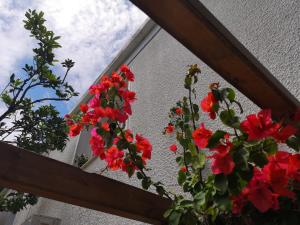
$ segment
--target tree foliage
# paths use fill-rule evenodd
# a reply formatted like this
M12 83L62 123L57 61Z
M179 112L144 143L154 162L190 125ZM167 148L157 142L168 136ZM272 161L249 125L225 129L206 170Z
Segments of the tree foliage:
M57 41L61 38L55 35L54 32L48 29L45 24L44 13L33 10L29 10L25 13L24 28L30 32L30 36L35 40L36 46L33 50L33 57L31 65L27 64L22 68L22 72L18 75L14 73L10 76L9 81L1 93L0 97L6 107L5 111L0 116L0 140L5 142L10 143L39 154L47 154L51 151L57 150L62 151L68 138L66 132L66 125L64 120L54 106L48 102L62 102L67 101L78 94L66 80L70 69L74 66L74 62L69 59L64 60L61 64L65 71L61 76L54 72L55 68L59 62L55 57L54 51L62 46ZM2 194L0 197L0 211L9 211L16 212L22 209L28 204L33 204L37 202L37 198L30 194L19 193L14 191L8 191L9 194Z

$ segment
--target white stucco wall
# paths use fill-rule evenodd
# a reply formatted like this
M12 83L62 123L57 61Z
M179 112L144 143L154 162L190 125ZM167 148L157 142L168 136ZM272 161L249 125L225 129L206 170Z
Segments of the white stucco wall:
M126 64L130 60L129 64L136 76L136 81L131 87L137 94L138 101L133 105L134 115L129 121L129 128L142 134L150 139L153 145L153 158L149 164L153 169L151 173L156 181L162 178L169 188L176 190L176 168L173 155L167 150L173 139L163 136L161 132L166 124L168 110L181 97L186 93L182 85L187 64L198 63L202 70L197 90L200 98L207 94L209 83L218 81L223 85L228 85L226 82L164 31L160 30L146 46L124 61ZM213 0L204 0L203 2L216 16L294 95L300 100L300 79L299 75L300 67L300 0L229 0L225 1ZM17 214L14 225L19 225L32 214L40 214L60 218L63 225L134 224L143 224L141 223L79 207L41 198L37 205ZM51 156L71 164L74 156L72 150L76 145L75 141L64 153L57 153ZM139 186L138 182L134 179L130 180L122 173L105 173L109 177ZM246 113L254 112L258 110L245 96L238 95L244 106ZM99 172L103 165L98 159L87 165L86 170L90 172ZM215 129L218 125L214 125L203 115L203 119L209 127ZM79 142L79 146L85 146L84 142Z

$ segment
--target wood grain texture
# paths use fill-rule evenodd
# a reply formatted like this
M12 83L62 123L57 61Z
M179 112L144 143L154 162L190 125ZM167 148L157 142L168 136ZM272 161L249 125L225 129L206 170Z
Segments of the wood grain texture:
M0 186L17 190L23 192L28 192L40 196L104 212L152 224L164 224L163 213L167 210L171 203L168 199L163 198L157 195L134 187L100 175L85 172L80 169L64 163L45 157L30 152L2 142L0 142L0 150L1 154L0 161Z
M231 34L205 7L199 0L130 0L158 24L221 76L230 83L261 108L271 108L274 116L278 118L284 116L290 116L300 107L300 103L260 62Z

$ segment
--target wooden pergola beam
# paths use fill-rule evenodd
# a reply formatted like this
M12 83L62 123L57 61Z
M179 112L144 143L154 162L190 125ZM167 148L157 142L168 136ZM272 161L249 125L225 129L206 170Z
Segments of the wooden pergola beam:
M272 109L274 117L289 116L295 112L300 106L299 102L256 58L227 30L205 7L199 0L130 0L158 24L221 76L230 83L261 108L268 108Z
M45 157L30 152L2 142L0 142L1 155L0 160L0 186L9 188L23 192L31 193L40 196L104 212L152 224L164 224L163 212L167 210L171 203L168 199L163 198L157 195L134 187L100 175L85 172L80 169L64 163Z

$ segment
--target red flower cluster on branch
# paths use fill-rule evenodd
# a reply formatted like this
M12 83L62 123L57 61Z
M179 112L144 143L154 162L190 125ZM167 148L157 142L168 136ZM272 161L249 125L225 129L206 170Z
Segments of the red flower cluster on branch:
M89 89L89 93L92 97L88 104L81 104L80 107L81 114L78 118L68 116L66 122L70 124L69 135L73 137L77 135L86 127L92 126L91 136L89 142L94 155L99 157L107 162L107 167L113 170L116 170L120 169L128 173L133 173L139 166L141 167L146 164L146 160L151 159L152 145L145 137L137 134L134 142L134 137L131 131L123 129L122 127L132 113L131 105L136 99L136 93L127 89L128 83L134 81L134 75L127 65L122 65L118 73L114 71L110 76L106 75L102 76L99 83L91 86ZM142 161L142 163L137 163L138 159Z

